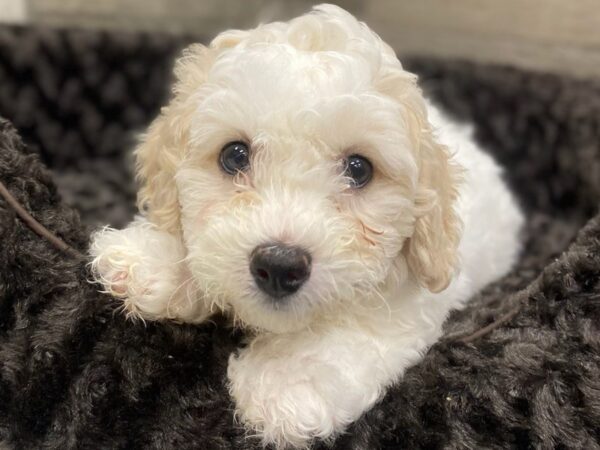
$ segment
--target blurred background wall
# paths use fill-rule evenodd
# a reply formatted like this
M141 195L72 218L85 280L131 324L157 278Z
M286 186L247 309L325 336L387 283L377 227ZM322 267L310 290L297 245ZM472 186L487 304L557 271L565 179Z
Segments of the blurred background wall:
M354 13L373 28L402 55L428 55L463 58L485 62L504 63L526 68L590 77L600 76L600 2L595 0L341 0L334 2ZM222 29L252 27L260 22L288 18L308 10L315 2L304 0L82 0L0 0L0 21L16 23L36 23L56 26L106 28L111 29L152 30L199 35L207 39Z

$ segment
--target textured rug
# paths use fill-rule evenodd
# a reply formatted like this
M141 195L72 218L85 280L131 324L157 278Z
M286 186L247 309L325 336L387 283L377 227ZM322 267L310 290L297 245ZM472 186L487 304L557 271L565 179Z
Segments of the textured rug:
M406 65L420 74L430 96L456 116L475 123L477 137L506 168L506 176L528 215L523 256L512 272L477 295L465 310L451 314L443 339L371 410L334 443L316 443L315 448L358 449L439 448L600 448L600 216L596 216L600 190L600 83L459 62L412 60ZM125 321L108 298L96 292L83 261L62 253L27 227L0 198L0 443L10 448L157 448L251 449L260 447L234 421L225 381L227 358L243 340L243 332L228 329L220 318L201 327L163 323L136 324ZM0 122L0 180L37 220L78 250L85 251L90 230L101 224L124 225L133 215L134 188L128 152L136 132L142 130L168 95L171 59L190 38L154 35L8 28L0 28L0 114L14 123ZM479 329L518 306L520 311L500 328L468 344L455 339Z

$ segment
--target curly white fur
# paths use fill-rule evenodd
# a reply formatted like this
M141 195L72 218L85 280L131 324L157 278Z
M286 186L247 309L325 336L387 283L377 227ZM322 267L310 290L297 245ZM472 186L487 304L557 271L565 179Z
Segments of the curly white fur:
M177 64L173 101L153 123L137 150L141 216L124 230L103 229L94 236L91 248L94 273L107 292L122 299L128 314L148 320L170 319L201 323L216 309L231 315L237 324L254 330L252 342L229 360L230 392L237 405L237 416L267 444L305 446L314 438L332 438L369 408L439 337L445 316L485 285L506 273L516 258L522 217L503 181L498 165L475 144L469 127L456 125L424 100L413 75L404 70L391 49L376 34L339 7L325 4L290 22L265 24L251 31L228 31L218 36L209 47L191 46ZM312 273L304 286L285 303L275 303L256 287L248 267L249 255L256 246L273 240L300 246L312 254ZM218 167L219 150L232 140L249 141L252 151L251 170L231 178ZM371 183L361 190L350 190L340 162L350 153L361 153L371 160L376 171Z

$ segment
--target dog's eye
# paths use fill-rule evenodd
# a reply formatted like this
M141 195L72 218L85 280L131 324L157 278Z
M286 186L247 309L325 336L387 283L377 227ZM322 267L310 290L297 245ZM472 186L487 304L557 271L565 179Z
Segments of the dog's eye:
M373 167L370 161L361 155L354 154L347 157L346 162L345 176L349 177L351 180L351 188L361 188L368 184L372 178L373 172Z
M234 176L239 171L244 171L248 169L250 163L249 158L249 150L248 145L243 142L235 141L227 144L222 148L219 159L220 164L224 171Z

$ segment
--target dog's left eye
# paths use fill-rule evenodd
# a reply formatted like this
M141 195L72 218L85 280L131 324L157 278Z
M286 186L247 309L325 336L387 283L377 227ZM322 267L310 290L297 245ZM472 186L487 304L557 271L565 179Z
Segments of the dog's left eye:
M347 157L345 164L346 164L345 175L351 179L351 188L362 188L371 181L373 174L373 167L370 161L366 158L358 154L354 154Z
M219 159L220 164L224 171L234 176L239 171L243 171L247 170L250 164L250 159L249 161L250 153L247 143L236 141L227 144L222 148Z

